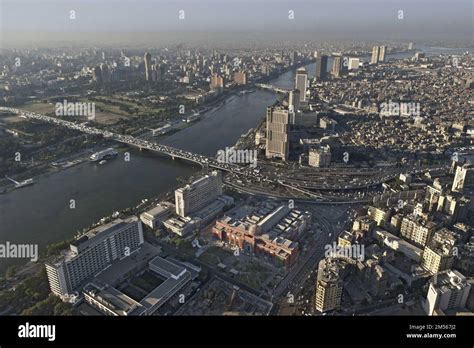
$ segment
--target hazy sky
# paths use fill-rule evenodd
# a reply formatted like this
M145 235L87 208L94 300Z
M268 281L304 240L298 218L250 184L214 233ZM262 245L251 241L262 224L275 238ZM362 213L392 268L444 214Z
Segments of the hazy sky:
M408 38L444 39L450 38L473 42L473 0L179 0L175 1L167 0L0 0L1 22L0 26L2 42L10 44L26 40L61 40L72 41L80 39L92 41L114 36L128 37L141 32L162 33L169 31L184 31L190 34L200 31L222 32L229 31L254 31L274 33L304 31L322 36L344 36L361 39ZM179 20L179 10L184 10L185 20ZM398 19L398 10L403 11L403 19ZM294 19L289 19L289 11L294 11ZM71 10L75 11L75 19L70 19Z

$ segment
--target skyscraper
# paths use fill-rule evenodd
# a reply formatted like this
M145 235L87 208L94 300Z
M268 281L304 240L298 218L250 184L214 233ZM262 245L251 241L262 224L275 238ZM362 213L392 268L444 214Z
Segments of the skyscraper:
M386 46L373 46L372 54L370 64L376 64L379 62L385 62Z
M331 74L335 77L340 77L342 69L342 57L340 56L335 56L334 59Z
M279 158L283 160L287 160L289 153L289 135L290 115L288 110L281 108L267 107L266 124L266 158Z
M458 192L462 192L464 188L474 187L474 164L465 164L461 166L457 166L453 183L452 187L452 191Z
M373 46L371 59L370 64L377 64L379 57L379 46Z
M299 110L300 106L300 91L297 89L290 91L289 98L289 111L292 112L296 112Z
M152 70L151 63L151 54L147 52L144 56L145 72L146 80L149 81L150 81L152 77L151 74L151 68Z
M292 52L290 57L291 65L295 65L297 63L298 57L298 52L294 51L295 52Z
M327 72L328 56L326 55L322 55L319 57L317 57L316 62L316 79L319 81L323 81L327 79Z
M302 68L301 68L297 70L295 80L295 88L299 90L300 92L300 102L307 102L307 95L306 97L308 79L306 69Z
M379 46L379 49L378 62L384 62L385 60L386 46Z

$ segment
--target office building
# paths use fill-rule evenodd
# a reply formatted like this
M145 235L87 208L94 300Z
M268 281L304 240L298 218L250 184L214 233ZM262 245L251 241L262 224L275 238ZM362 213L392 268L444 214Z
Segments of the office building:
M234 73L234 82L238 85L246 85L247 83L247 75L245 72L241 71Z
M341 56L338 56L334 57L334 58L331 72L334 77L340 77L342 73L342 63L343 61Z
M386 50L386 46L373 46L372 54L370 64L376 64L379 62L384 62L385 60Z
M298 60L298 52L295 51L291 53L290 58L290 64L293 65L297 64Z
M453 183L452 187L452 191L457 192L461 192L467 188L474 188L474 164L464 164L461 166L457 166Z
M151 58L151 54L147 52L144 56L145 72L146 79L147 81L151 81L152 77L152 71Z
M310 149L308 155L308 162L309 166L316 167L329 167L331 162L331 151L330 146L326 145L327 146L322 146Z
M379 46L379 49L378 62L385 62L386 48L386 46Z
M307 96L307 90L308 78L306 70L303 68L299 68L296 73L295 82L295 89L298 89L300 92L300 102L304 103L308 101Z
M349 58L348 65L348 70L357 70L359 68L360 60L359 58Z
M155 207L145 212L140 215L140 219L144 224L153 229L159 227L165 220L169 218L172 210L172 204L165 202L161 202Z
M300 108L300 91L297 89L290 91L289 98L289 111L295 113L293 112L297 112Z
M185 217L192 213L197 211L204 207L214 200L220 195L222 195L222 176L220 171L214 171L193 182L175 190L175 196L176 214L182 217Z
M328 55L322 55L319 57L317 57L316 62L316 80L319 81L323 81L327 79Z
M214 74L211 76L210 85L210 89L218 92L222 92L224 88L224 78L218 75L219 74Z
M377 64L379 55L379 46L373 46L371 58L370 64Z
M70 249L61 255L46 262L46 270L51 290L54 294L64 298L76 291L89 279L106 268L113 262L128 256L140 247L144 241L141 221L134 216L124 220L119 219L107 224L94 228L81 236L70 244Z
M289 154L289 136L290 118L290 114L288 110L281 108L268 107L266 117L266 158L279 158L286 161Z
M340 308L343 288L343 277L344 269L346 266L346 262L340 259L332 258L325 258L319 262L318 269L318 273L316 285L315 302L315 309L322 313Z
M465 277L460 272L453 270L448 270L434 276L430 282L429 288L425 305L425 310L428 315L444 315L446 310L453 309L460 309L464 308L471 289L471 286Z

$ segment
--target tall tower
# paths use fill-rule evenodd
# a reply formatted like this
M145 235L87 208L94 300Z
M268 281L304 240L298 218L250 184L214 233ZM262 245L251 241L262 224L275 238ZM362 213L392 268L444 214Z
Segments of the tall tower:
M452 187L452 191L457 192L462 192L466 188L470 187L474 187L474 164L465 164L461 166L457 166L453 183Z
M321 313L340 308L343 288L343 281L341 276L343 265L342 261L340 260L329 258L319 261L315 298L315 309Z
M267 107L266 124L266 158L279 158L283 160L287 160L289 153L289 135L290 115L288 110L280 108Z
M297 70L295 80L295 88L299 90L300 92L300 102L307 102L306 92L307 90L307 83L308 79L306 70L303 68L301 68Z
M300 91L297 89L290 91L289 98L289 111L292 112L296 112L299 110L300 106Z
M332 75L335 77L340 77L342 68L342 57L340 56L335 56L334 59L332 69Z
M327 72L328 56L326 55L322 55L316 58L316 78L318 81L322 81L327 79Z
M144 56L145 70L146 80L149 81L151 80L151 54L147 52Z
M371 59L370 64L377 64L379 57L379 46L373 46Z
M385 60L386 46L379 46L379 49L378 62L384 62Z

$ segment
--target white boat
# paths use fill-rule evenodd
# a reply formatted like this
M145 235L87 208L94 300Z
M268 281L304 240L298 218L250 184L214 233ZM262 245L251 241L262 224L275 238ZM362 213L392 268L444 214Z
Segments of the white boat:
M101 165L105 164L106 162L107 164L107 160L102 160L98 163Z
M7 176L5 177L15 184L15 188L20 188L32 185L34 184L34 180L32 178L24 180L20 182L17 181Z
M110 148L97 152L90 156L90 160L93 161L100 161L104 159L110 158L115 156L119 153L114 149L112 148Z

